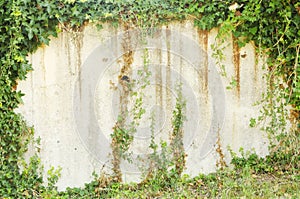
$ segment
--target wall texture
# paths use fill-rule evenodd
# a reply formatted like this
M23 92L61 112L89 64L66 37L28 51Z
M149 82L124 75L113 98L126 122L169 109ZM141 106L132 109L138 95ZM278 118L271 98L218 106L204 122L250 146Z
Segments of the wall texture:
M249 118L259 116L259 106L253 106L260 98L264 89L262 62L256 54L253 45L249 44L242 48L238 48L234 38L228 38L224 45L224 60L220 63L225 66L226 76L222 76L222 71L213 56L211 45L215 43L217 29L209 32L196 30L190 22L171 24L153 32L151 36L142 35L137 31L126 31L121 27L117 29L106 25L100 31L91 25L76 33L66 31L51 40L50 45L42 47L29 57L34 69L28 76L26 81L20 82L19 87L26 95L20 110L29 124L33 125L37 136L41 136L41 158L46 170L51 166L62 166L62 175L58 183L59 189L63 189L69 186L81 186L92 179L92 172L111 171L111 140L110 135L120 113L124 108L132 112L140 96L143 100L142 106L146 111L138 121L137 131L133 142L129 149L132 153L133 164L123 161L121 167L125 181L139 181L141 173L148 165L142 162L150 152L149 148L151 133L151 115L155 115L154 130L155 140L158 144L162 140L168 141L170 136L172 115L178 93L177 86L181 82L183 96L186 102L183 144L187 155L185 173L193 175L215 171L219 155L216 151L217 138L220 137L220 141L226 161L230 161L230 156L227 150L227 145L237 152L241 146L246 150L254 149L263 156L267 153L267 138L258 128L249 128ZM137 95L124 95L124 83L128 84L130 90ZM126 122L131 123L133 116L129 114Z

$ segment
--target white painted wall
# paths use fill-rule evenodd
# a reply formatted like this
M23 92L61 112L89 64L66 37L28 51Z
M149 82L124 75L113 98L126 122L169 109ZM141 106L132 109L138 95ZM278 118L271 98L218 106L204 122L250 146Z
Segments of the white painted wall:
M240 49L233 46L231 37L226 41L224 54L226 59L221 62L226 66L227 77L221 76L219 67L212 57L213 52L211 46L215 41L217 30L206 33L198 30L189 22L184 23L174 23L157 31L152 35L140 42L135 31L130 31L130 40L123 41L128 35L121 28L115 29L107 25L100 31L91 25L85 27L83 31L78 33L64 32L60 34L58 38L53 38L48 46L41 47L37 52L29 56L34 69L28 76L26 81L20 82L19 89L25 93L24 104L20 107L20 111L29 123L34 126L36 135L41 137L41 158L46 170L51 166L62 167L62 175L58 183L59 189L63 189L69 186L81 186L92 179L92 171L100 172L101 169L110 173L110 136L119 111L119 91L121 87L118 83L118 77L124 62L122 55L130 48L133 52L130 79L138 79L137 71L143 67L143 55L144 49L148 49L149 59L149 69L152 74L149 78L150 85L143 89L137 86L133 89L143 94L145 113L138 126L135 139L130 149L133 153L135 162L139 162L136 155L143 157L149 153L148 146L150 142L150 114L153 110L156 114L155 136L158 144L160 140L168 140L171 129L172 111L175 105L176 91L175 87L178 80L182 82L183 88L182 92L187 103L186 115L187 119L184 125L184 144L187 155L185 172L193 176L199 173L207 173L215 170L218 157L215 144L218 132L220 133L221 143L227 162L231 159L225 147L229 146L236 151L241 147L247 150L254 148L259 154L263 155L267 154L267 138L258 128L249 128L249 119L259 115L259 107L251 106L261 98L261 93L264 89L263 74L261 59L257 64L254 47L250 44ZM138 181L140 174L137 166L124 162L122 166L124 181ZM231 79L239 77L238 86L228 90ZM129 98L128 106L132 107L135 98Z

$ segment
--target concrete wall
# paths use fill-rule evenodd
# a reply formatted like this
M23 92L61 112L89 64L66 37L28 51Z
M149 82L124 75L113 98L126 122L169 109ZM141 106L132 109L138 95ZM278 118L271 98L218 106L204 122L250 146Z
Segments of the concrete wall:
M92 172L111 171L111 158L110 135L122 108L121 104L126 103L126 108L132 111L138 96L143 98L143 108L147 111L139 121L135 138L130 148L134 164L130 164L125 161L121 164L124 181L138 181L140 174L139 167L146 167L141 160L149 154L151 113L156 115L154 128L155 140L158 144L162 139L168 141L170 136L172 113L177 97L176 86L181 81L183 97L186 101L186 120L184 124L184 147L187 154L185 173L192 175L211 172L216 169L216 162L219 158L216 148L218 133L226 161L231 159L225 147L229 146L236 151L241 147L247 150L254 148L260 155L267 154L267 139L258 128L249 128L249 119L259 115L259 107L251 106L260 99L264 86L261 62L256 55L253 45L249 44L239 50L231 38L226 41L224 53L225 58L222 62L226 69L227 76L221 76L220 68L212 56L213 52L211 46L215 41L217 30L206 32L197 30L190 22L170 24L156 31L150 36L144 37L135 31L126 31L121 27L116 29L107 25L100 31L91 25L76 33L66 31L51 40L50 45L42 47L29 57L34 69L28 76L26 81L20 82L19 87L26 95L20 111L29 123L35 127L36 136L41 136L41 158L46 170L51 166L62 166L62 175L58 183L59 189L71 186L81 186L92 179ZM132 91L138 92L137 96L128 96L122 100L123 81L132 83ZM234 88L227 89L232 79L236 79ZM150 83L143 87L145 78ZM145 77L145 72L152 73ZM128 116L128 123L132 116Z

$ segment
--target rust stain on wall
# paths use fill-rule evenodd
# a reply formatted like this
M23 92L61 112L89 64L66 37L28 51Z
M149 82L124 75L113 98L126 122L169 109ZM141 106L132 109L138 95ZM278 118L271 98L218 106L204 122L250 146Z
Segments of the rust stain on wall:
M68 34L62 34L62 43L64 44L63 46L66 50L67 61L69 72L70 75L74 75L76 71L73 71L71 63L71 57L70 46Z
M161 68L162 62L162 54L161 49L157 49L155 53L159 60L159 64L156 68L155 74L156 88L155 86L156 94L156 103L161 107L163 106L163 102L162 89L163 91L162 84L162 66Z
M182 83L182 75L184 70L183 69L183 61L184 61L182 56L180 56L180 66L179 70L180 76L180 83ZM182 37L180 37L180 43L179 41L180 49L180 55L184 54L183 53L183 49L181 48L184 46L184 42L186 42L182 40ZM180 25L180 30L182 33L182 29L185 29L185 26L183 22L181 22Z
M74 34L73 37L73 41L75 46L76 52L76 61L77 71L80 71L81 65L82 63L81 58L81 54L83 43L83 32L75 32L77 33L72 33L70 34Z
M44 85L42 86L46 86L46 73L45 58L45 47L42 47L41 54L41 60L40 64L43 74L42 72L43 76L43 79L44 83L43 81Z
M198 75L200 75L199 79L202 80L202 91L199 92L205 94L205 100L207 103L208 97L208 52L207 54L208 48L208 31L204 30L198 30L198 34L199 44L200 45L202 50L200 53L202 54L201 58L203 59L202 64L203 66L200 67L203 72Z
M155 83L156 81L155 91L156 103L159 107L163 107L163 92L162 75L162 50L158 48L155 52L155 55L158 59L159 63L157 67L155 69ZM157 115L158 118L161 118L156 121L158 126L161 127L163 124L163 118L160 117L162 116Z
M131 48L131 37L130 32L128 32L123 35L125 35L122 42L122 49L124 54L122 55L123 63L120 73L118 77L118 83L121 85L122 89L120 96L120 114L123 116L127 111L128 99L130 92L129 88L129 84L132 74L132 70L131 66L133 62L133 54L134 54ZM128 30L128 27L125 27L125 30Z
M166 30L166 34L167 56L166 76L166 87L167 85L166 92L166 106L167 110L172 110L172 94L169 88L171 88L171 58L170 47L171 49L170 42L171 32L169 28L167 26Z
M235 79L237 82L236 89L238 98L240 98L240 50L238 45L237 38L235 38L232 34L233 50L233 60L235 71Z
M203 78L203 87L202 85L203 90L206 94L206 100L208 96L208 52L208 31L204 30L198 30L198 33L199 43L201 46L203 51L200 53L203 53L203 63L202 61L203 66L203 70L204 72L203 77L201 77L199 78Z
M80 70L82 62L81 55L82 48L83 44L83 30L77 30L79 31L69 33L67 34L71 34L71 42L74 43L75 50L76 56L76 61L75 72L79 73L78 74L78 78L80 82L79 83L79 93L81 98L82 92L82 84L80 83L82 78L81 75L81 70Z
M259 70L258 66L259 68L259 56L260 56L258 52L257 53L255 49L254 58L254 67L253 72L254 70L253 79L253 84L252 89L254 94L258 92L259 92L260 85L259 80L259 76L258 72L259 74L258 68Z

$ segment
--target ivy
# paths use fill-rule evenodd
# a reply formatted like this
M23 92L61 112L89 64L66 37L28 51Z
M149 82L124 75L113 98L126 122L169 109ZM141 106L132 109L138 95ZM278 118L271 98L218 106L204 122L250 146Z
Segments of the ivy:
M268 90L262 103L266 104L262 110L263 115L260 119L268 117L270 122L264 129L278 138L278 142L296 146L286 154L299 155L299 126L294 129L294 134L280 134L280 132L286 132L286 114L293 116L293 123L299 125L300 112L300 68L299 64L300 38L300 3L296 0L272 0L268 1L258 0L231 0L227 1L213 0L209 1L201 0L146 0L142 1L126 0L11 0L0 2L0 151L0 197L34 197L48 190L44 187L38 159L35 155L28 164L22 164L29 140L32 139L33 129L29 128L21 115L14 112L22 102L22 92L17 90L18 81L26 79L26 75L33 69L27 59L27 55L34 52L37 48L44 44L49 44L51 35L56 37L59 32L77 30L89 23L96 23L100 28L102 23L108 22L116 26L124 22L131 28L151 29L174 20L180 21L191 18L199 29L208 30L218 27L221 35L230 32L237 38L240 47L253 40L257 50L267 56L267 70ZM283 113L287 104L291 107L291 113ZM287 137L292 135L295 142L291 143Z

